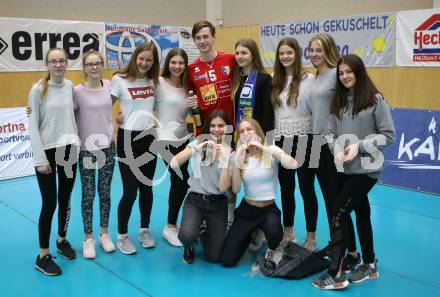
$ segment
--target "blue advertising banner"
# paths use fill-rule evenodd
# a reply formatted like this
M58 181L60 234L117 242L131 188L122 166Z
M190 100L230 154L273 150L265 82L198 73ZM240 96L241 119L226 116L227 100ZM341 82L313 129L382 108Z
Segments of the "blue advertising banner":
M106 43L106 48L108 68L116 70L124 68L127 65L131 55L137 46L147 41L152 41L158 49L159 58L163 65L164 60L169 51L174 48L179 47L179 35L180 27L173 26L153 25L142 25L114 23L105 23Z
M390 185L422 191L436 194L440 194L440 111L419 110L411 109L401 109L393 108L392 113L396 130L396 139L395 143L386 148L384 152L385 158L384 171L381 176L379 182Z

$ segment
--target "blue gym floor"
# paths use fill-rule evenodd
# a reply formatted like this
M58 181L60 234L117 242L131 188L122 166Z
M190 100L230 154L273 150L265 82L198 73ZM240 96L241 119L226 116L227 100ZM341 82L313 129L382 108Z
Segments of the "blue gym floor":
M421 193L376 185L370 196L372 207L372 218L380 278L360 285L351 285L343 291L321 291L309 285L312 277L297 281L291 281L250 275L251 263L255 256L247 253L236 268L228 269L204 261L202 251L198 250L196 262L192 265L185 265L180 258L182 250L171 246L161 238L161 233L166 220L169 179L154 188L154 203L150 227L158 246L151 250L144 249L137 243L138 253L130 256L124 255L118 251L106 255L97 244L97 257L94 261L82 259L83 227L80 208L81 188L79 178L75 184L72 200L72 212L67 237L77 252L78 258L70 262L59 257L56 260L64 271L60 277L46 277L33 268L38 249L37 223L41 205L41 200L36 178L32 176L0 182L0 226L1 242L0 296L103 296L107 297L116 296L205 296L209 297L256 296L379 296L403 297L408 296L426 297L440 296L440 197ZM116 211L122 189L119 172L116 166L112 187L112 205L109 229L114 241L117 235ZM319 192L319 209L318 232L319 246L323 248L329 237L322 197ZM305 229L302 200L298 193L296 198L297 206L295 221L297 237L302 241L305 236ZM139 226L139 210L136 202L130 222L129 233L136 239ZM96 240L99 229L98 199L95 199L94 226ZM56 256L54 245L57 229L55 214L52 226L51 251ZM164 173L163 162L159 160L156 175Z

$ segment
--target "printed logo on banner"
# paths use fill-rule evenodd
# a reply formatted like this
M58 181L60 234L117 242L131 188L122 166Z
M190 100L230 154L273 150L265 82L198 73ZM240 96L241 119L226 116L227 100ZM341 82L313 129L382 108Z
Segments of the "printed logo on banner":
M1 37L0 40L0 55L7 49L8 45Z
M414 34L414 42L413 57L413 61L418 62L440 62L440 14L433 14L419 26L415 29Z
M120 69L125 67L128 63L132 54L136 48L136 47L145 42L152 41L157 48L159 57L161 57L161 48L157 41L153 37L147 33L141 32L135 32L124 31L120 32L112 32L106 34L106 46L108 55L116 55L115 59L110 60L117 61L118 65L112 65Z
M380 179L381 183L407 188L428 192L440 194L440 184L435 176L438 175L440 168L440 111L436 111L393 108L391 112L393 117L396 131L396 141L384 150L385 161L384 166L384 170Z

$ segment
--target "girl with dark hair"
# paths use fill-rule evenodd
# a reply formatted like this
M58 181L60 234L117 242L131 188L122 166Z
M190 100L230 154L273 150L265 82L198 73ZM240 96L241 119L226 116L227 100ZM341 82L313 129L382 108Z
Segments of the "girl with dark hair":
M232 189L233 193L239 193L243 182L245 195L235 213L235 219L226 237L221 257L221 263L226 267L234 267L246 250L251 240L252 233L258 229L262 230L267 240L268 246L265 258L273 261L273 256L283 237L283 231L281 223L281 214L275 203L278 164L290 169L296 168L298 164L296 160L276 146L264 144L264 132L256 120L244 118L237 127L240 137L237 146L235 161L232 174Z
M166 57L161 77L159 77L159 84L155 91L155 107L158 123L157 131L159 151L167 166L172 158L187 147L190 135L187 129L186 120L187 109L186 106L186 99L188 92L188 58L186 52L182 49L176 48L169 51ZM169 169L171 183L169 193L168 221L162 232L162 236L173 246L182 246L178 238L178 228L177 221L179 212L188 189L188 162L183 162L177 171Z
M232 97L235 109L235 119L236 125L243 118L253 118L260 124L265 134L273 129L273 125L274 117L272 105L270 100L270 96L272 88L272 80L270 75L266 71L263 66L256 42L252 39L241 39L235 45L235 58L237 65L235 68L233 76Z
M229 169L233 154L229 145L232 137L230 136L228 142L226 136L229 123L228 116L223 110L213 110L205 120L201 135L173 158L170 164L173 169L177 169L192 157L192 166L193 170L188 181L189 187L187 196L183 206L183 212L178 237L184 248L183 261L188 264L192 264L195 259L194 245L199 237L201 222L206 219L206 235L203 241L206 259L211 262L218 262L226 233L227 227L227 204L228 198L225 192L230 188L231 180Z
M68 56L62 48L52 48L46 53L45 64L48 69L48 75L33 86L29 94L29 104L32 110L29 120L29 133L37 179L42 199L42 203L38 226L39 236L40 252L36 259L35 268L44 274L51 276L60 275L62 272L60 268L52 259L49 249L49 242L53 215L58 204L58 237L56 242L57 250L64 258L70 260L76 258L76 253L66 238L70 215L70 201L76 175L77 149L79 142L73 107L72 82L64 78L68 63ZM57 174L58 176L58 190L57 187Z
M160 67L157 47L151 42L147 42L138 46L133 53L127 66L124 70L116 72L111 83L111 92L112 96L119 99L124 121L119 128L117 136L117 155L119 159L119 165L123 187L123 194L118 207L118 235L117 246L123 254L132 254L136 252L136 248L128 234L128 223L135 200L139 190L139 206L141 218L141 224L138 238L144 248L155 248L155 242L149 230L150 217L153 201L152 185L156 164L156 135L154 125L153 109L155 100L154 92L157 85Z
M295 242L297 241L293 227L295 211L295 173L297 173L300 190L304 203L304 209L306 221L307 236L304 243L304 247L312 251L316 249L316 230L318 210L314 184L315 175L308 170L310 158L310 149L312 137L307 136L311 131L311 119L306 114L305 106L307 98L314 76L306 71L302 66L302 57L300 47L296 39L289 37L282 39L278 44L275 57L273 79L272 100L275 116L275 129L276 145L301 162L299 169L289 169L279 166L278 175L281 193L283 214L284 235L282 245L286 245L289 241Z
M334 138L329 147L333 153L339 177L337 196L331 215L332 228L331 239L331 263L328 270L311 283L316 287L322 289L342 289L349 285L344 272L344 257L346 249L348 221L351 212L355 210L358 235L362 251L363 264L357 265L349 276L349 280L354 283L358 283L379 277L374 250L368 193L376 183L383 168L384 157L381 151L395 140L395 131L389 106L383 97L377 90L368 75L361 59L355 55L350 54L341 58L337 65L338 80L336 86L336 92L331 104L331 115L329 125L329 131Z

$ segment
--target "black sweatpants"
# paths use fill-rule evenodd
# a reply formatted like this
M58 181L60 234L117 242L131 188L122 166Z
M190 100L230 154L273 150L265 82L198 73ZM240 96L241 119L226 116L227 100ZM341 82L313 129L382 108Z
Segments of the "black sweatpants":
M40 248L45 249L49 248L49 241L51 230L52 218L58 203L58 235L65 238L70 218L70 205L71 195L76 175L77 163L77 153L78 147L70 145L68 146L49 149L45 151L46 157L52 170L51 174L43 174L36 171L36 175L42 198L42 205L38 224L39 232L39 240ZM59 164L61 162L56 162L56 151L62 152L65 149L64 158L65 161L69 160L70 153L72 152L73 164L64 166ZM57 174L58 176L58 190L57 187Z
M363 257L364 263L373 263L375 259L372 228L370 217L370 206L368 198L368 194L378 180L363 174L355 175L350 175L338 173L340 180L338 197L334 208L332 212L332 230L331 239L333 247L331 256L332 260L328 271L335 275L345 254L347 239L345 237L348 233L347 228L349 227L347 222L350 217L350 213L354 210L356 215L357 225L357 229Z
M123 188L123 194L118 206L118 230L119 234L124 234L128 232L128 223L131 213L133 205L137 197L137 193L139 189L139 205L141 220L141 228L148 228L149 226L153 201L152 184L157 160L156 155L157 149L156 136L153 128L145 131L134 131L119 129L117 139L117 153ZM142 133L144 135L138 139L134 140Z
M188 144L188 141L183 142L162 140L158 142L159 148L159 152L168 168L170 175L170 188L168 200L168 223L173 225L177 223L178 215L186 195L189 187L188 182L189 175L187 167L188 167L189 161L179 166L181 176L174 170L169 167L169 163L173 157L185 149Z

